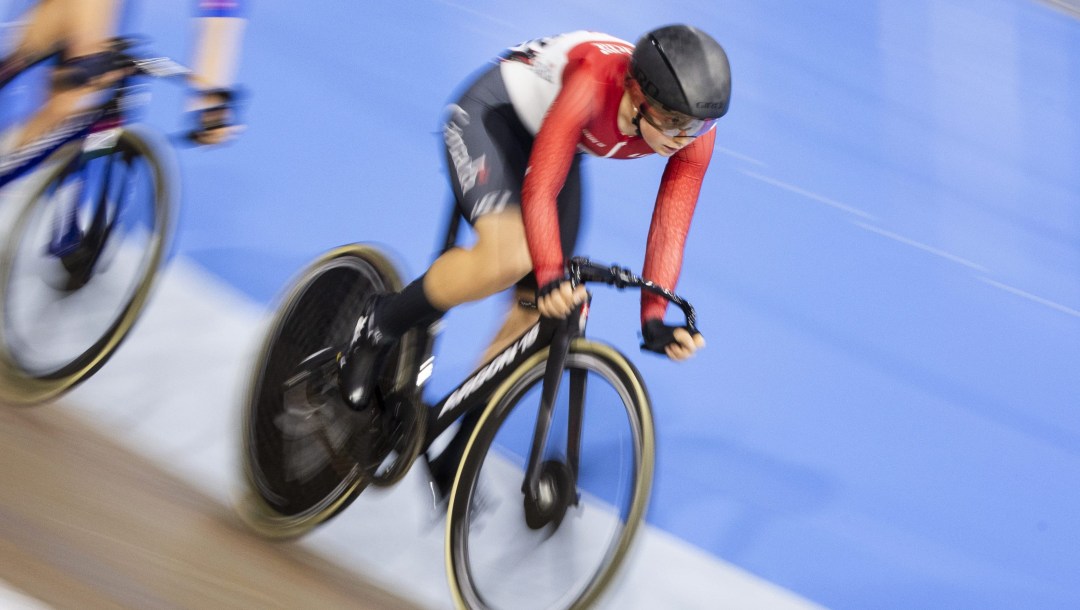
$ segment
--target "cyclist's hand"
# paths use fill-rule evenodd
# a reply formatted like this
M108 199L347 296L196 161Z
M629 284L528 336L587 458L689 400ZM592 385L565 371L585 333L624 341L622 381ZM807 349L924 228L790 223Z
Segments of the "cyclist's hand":
M541 290L537 302L537 307L541 315L545 317L561 319L565 318L579 305L586 300L587 293L584 285L578 285L575 289L569 280L558 280L547 285Z
M665 353L671 360L678 361L683 361L693 356L697 351L705 346L705 340L699 332L692 335L684 328L680 327L675 329L674 334L675 342L669 344L665 349Z
M705 346L705 341L700 333L691 334L686 328L666 325L660 319L653 319L645 322L642 326L643 343L642 349L651 351L665 355L675 361L685 360L693 356L697 351Z
M201 145L215 145L222 144L236 137L243 130L243 126L238 124L236 97L235 91L223 89L214 89L194 93L192 117L194 125L190 133L191 142Z

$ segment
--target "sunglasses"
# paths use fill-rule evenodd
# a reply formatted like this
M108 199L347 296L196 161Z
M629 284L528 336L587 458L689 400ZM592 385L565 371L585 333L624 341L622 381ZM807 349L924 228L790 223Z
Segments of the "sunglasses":
M643 102L640 106L638 116L645 119L648 123L667 137L697 137L713 126L715 119L700 119L673 111L662 110L647 102Z

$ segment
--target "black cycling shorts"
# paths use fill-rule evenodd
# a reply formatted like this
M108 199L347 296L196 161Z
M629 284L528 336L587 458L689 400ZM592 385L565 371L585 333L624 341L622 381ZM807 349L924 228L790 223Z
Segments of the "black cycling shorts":
M483 215L500 211L511 206L520 208L522 185L534 139L519 119L511 103L497 64L482 73L456 102L448 107L443 132L448 171L457 207L471 224ZM557 199L560 235L564 257L569 257L573 252L580 228L582 195L581 176L581 154L576 154L572 163L564 185Z

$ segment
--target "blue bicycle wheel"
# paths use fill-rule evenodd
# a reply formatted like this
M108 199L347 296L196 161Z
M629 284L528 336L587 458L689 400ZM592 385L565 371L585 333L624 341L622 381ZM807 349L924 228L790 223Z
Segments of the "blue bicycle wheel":
M34 404L49 400L81 382L103 366L127 336L146 305L159 270L165 261L174 227L173 175L147 133L130 129L118 129L98 137L92 151L80 141L57 152L40 173L10 187L18 191L3 193L9 202L22 202L22 209L0 252L0 398L18 404Z

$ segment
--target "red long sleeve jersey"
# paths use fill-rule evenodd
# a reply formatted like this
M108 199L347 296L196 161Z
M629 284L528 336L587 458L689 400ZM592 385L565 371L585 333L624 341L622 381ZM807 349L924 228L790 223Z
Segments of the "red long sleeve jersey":
M521 205L528 243L539 287L559 279L564 274L556 202L575 153L580 150L603 158L628 159L655 153L640 136L626 136L619 131L617 119L633 45L623 40L596 32L580 31L528 42L512 49L500 67L511 100L524 125L536 136L523 186ZM650 226L642 275L660 285L674 289L681 269L685 241L715 141L715 130L710 130L669 158L661 179ZM663 317L668 303L660 296L642 294L642 321Z

